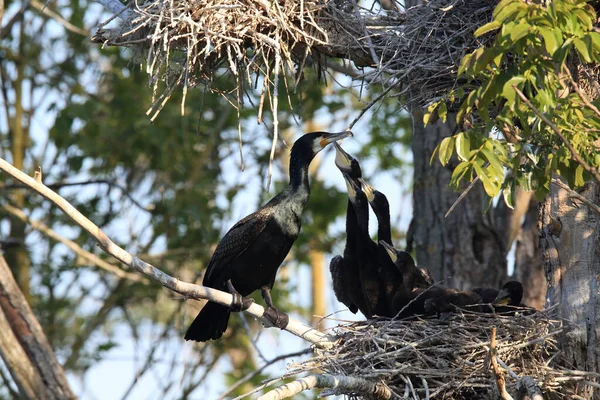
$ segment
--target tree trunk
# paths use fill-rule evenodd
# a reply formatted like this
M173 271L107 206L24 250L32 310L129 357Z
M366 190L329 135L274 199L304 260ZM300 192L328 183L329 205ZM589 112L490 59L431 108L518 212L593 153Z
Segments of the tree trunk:
M578 199L556 185L551 185L552 192L541 205L539 216L539 227L541 234L540 245L548 279L548 305L558 304L558 316L573 323L566 326L560 340L564 356L575 368L593 372L600 372L600 344L598 340L600 336L600 215ZM598 183L593 182L587 184L579 194L595 204L600 204L600 191ZM587 399L600 398L600 390L583 385L580 395Z
M452 134L454 129L454 115L449 115L446 125L440 121L426 127L422 124L423 114L421 110L412 110L413 126L412 146L414 162L414 186L413 191L414 209L412 242L415 248L418 263L429 268L436 280L443 280L444 285L462 289L478 286L500 287L507 280L506 245L505 233L500 228L505 225L497 225L497 210L492 208L484 215L483 209L486 196L481 185L477 183L447 218L443 217L460 194L448 187L452 171L456 165L455 159L444 167L436 160L430 165L431 154L442 139Z
M0 353L19 389L24 399L76 399L76 396L72 393L62 368L58 362L45 336L39 323L33 314L23 294L17 284L5 259L0 255L0 311L2 315L0 319ZM33 391L33 396L29 395Z
M523 303L537 309L544 309L547 287L546 273L542 261L541 251L539 245L540 241L539 237L538 220L539 209L537 201L530 191L528 198L528 208L517 236L516 237L515 266L513 278L523 283L524 289Z

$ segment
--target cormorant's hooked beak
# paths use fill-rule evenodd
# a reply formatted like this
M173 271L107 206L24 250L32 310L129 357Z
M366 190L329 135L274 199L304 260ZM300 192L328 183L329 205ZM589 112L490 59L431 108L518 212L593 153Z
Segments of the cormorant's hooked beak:
M386 242L382 240L379 240L379 244L383 246L391 260L394 264L396 262L398 258L395 248Z
M345 131L336 133L324 133L321 138L320 141L320 145L321 149L325 147L329 144L345 138L348 137L352 137L353 133L349 130Z
M507 289L503 288L499 291L499 292L495 299L492 302L493 305L501 305L505 306L509 304L511 300L511 295Z
M366 196L368 202L372 202L375 198L374 194L375 190L372 186L363 179L362 178L358 178L358 179L362 186L361 187L363 192Z
M351 163L353 158L346 152L343 149L337 142L333 143L336 151L335 162L336 166L342 171L349 172L351 171Z

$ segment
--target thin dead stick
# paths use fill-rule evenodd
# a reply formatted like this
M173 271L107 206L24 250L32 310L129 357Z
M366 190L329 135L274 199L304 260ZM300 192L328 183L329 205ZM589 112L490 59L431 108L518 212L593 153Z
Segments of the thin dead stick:
M296 380L280 387L261 396L256 400L280 400L291 397L304 391L316 388L325 388L334 389L340 393L353 393L369 395L373 398L386 400L391 398L392 394L390 389L383 383L374 383L365 379L348 376L321 374L314 374Z
M560 129L547 118L543 113L538 110L516 86L517 85L512 85L515 91L521 99L543 122L552 129L552 130L560 139L563 143L569 150L572 156L578 164L582 166L586 171L594 177L594 179L600 183L600 175L597 170L588 164L579 154L572 145L566 138L562 133Z
M500 395L504 400L514 400L512 396L507 392L505 385L505 380L502 372L500 371L496 357L496 327L493 327L491 336L490 349L491 361L494 373L496 380L497 387Z
M109 263L94 254L89 252L78 245L77 243L58 234L52 229L40 221L34 220L30 218L20 209L8 204L1 204L0 207L15 217L52 239L63 244L76 254L88 262L117 276L123 278L137 282L148 283L141 275L131 273L124 271L116 266Z
M16 168L0 157L0 170L2 170L29 187L56 205L76 223L89 233L98 243L99 247L122 263L135 269L158 282L163 286L188 298L199 299L205 299L228 306L233 302L233 298L231 294L214 289L181 281L167 274L134 256L116 244L97 226L74 207L65 199L41 183ZM329 348L334 345L336 339L296 320L290 318L289 323L284 330L320 347ZM261 320L265 325L270 326L269 320L263 317L265 309L257 304L252 304L245 312Z
M386 89L379 95L364 107L355 119L349 124L347 128L348 130L352 130L353 127L358 121L372 106L378 102L383 98L393 89L399 85L399 83L396 83L391 85Z
M447 218L465 196L470 192L476 183L481 179L477 175L469 185L461 194L448 210L444 217L445 218Z

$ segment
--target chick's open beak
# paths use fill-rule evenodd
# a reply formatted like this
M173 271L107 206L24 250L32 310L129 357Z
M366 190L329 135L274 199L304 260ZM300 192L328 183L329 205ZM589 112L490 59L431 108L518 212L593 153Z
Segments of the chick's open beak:
M343 171L350 171L351 169L351 159L348 153L346 153L340 145L336 142L333 143L336 151L335 162L335 163L338 168Z
M362 190L365 194L368 201L368 202L372 202L374 199L374 188L362 178L358 179L361 184Z

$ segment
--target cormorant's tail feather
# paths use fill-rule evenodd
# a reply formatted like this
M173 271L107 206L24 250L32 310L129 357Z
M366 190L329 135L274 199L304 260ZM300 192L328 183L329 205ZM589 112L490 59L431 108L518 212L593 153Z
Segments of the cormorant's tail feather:
M230 314L229 307L212 302L208 302L197 316L188 329L185 335L185 340L191 340L200 342L204 342L213 339L219 339L225 331L227 327Z

